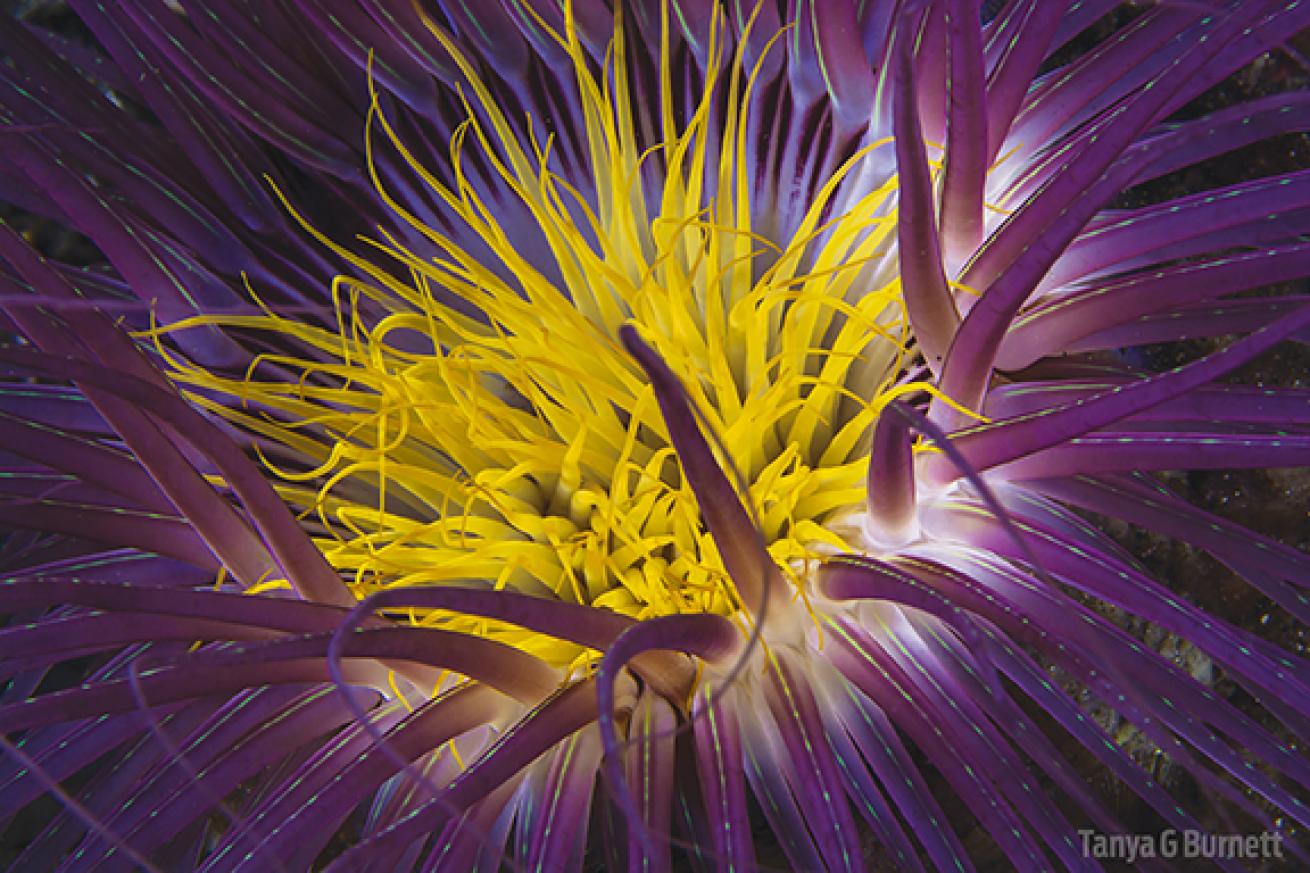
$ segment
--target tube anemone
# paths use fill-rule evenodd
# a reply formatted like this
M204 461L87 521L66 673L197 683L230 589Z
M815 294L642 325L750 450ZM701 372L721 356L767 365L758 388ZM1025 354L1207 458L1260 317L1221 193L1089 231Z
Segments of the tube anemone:
M1 196L24 217L0 230L0 436L3 440L0 665L0 817L15 870L660 870L1101 869L1087 834L1251 834L1289 865L1309 863L1310 665L1284 641L1196 603L1197 587L1159 579L1105 532L1123 523L1209 554L1284 628L1310 624L1307 553L1194 506L1171 489L1168 472L1298 467L1310 464L1310 393L1236 381L1252 360L1310 337L1307 297L1265 290L1310 275L1310 172L1300 169L1134 206L1128 196L1253 144L1310 127L1310 95L1293 89L1198 113L1196 98L1310 25L1310 4L1240 0L1138 6L1103 0L879 0L425 3L73 1L77 40L25 21L0 29ZM1179 366L1142 367L1142 345L1220 337ZM90 265L39 246L38 222L94 244Z

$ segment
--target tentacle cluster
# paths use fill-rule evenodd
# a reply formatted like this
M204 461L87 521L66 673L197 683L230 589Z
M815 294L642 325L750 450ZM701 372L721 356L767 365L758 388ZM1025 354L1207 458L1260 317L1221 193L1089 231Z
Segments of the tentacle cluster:
M1302 170L1125 209L1121 192L1310 123L1310 92L1292 90L1178 121L1191 100L1310 24L1306 2L1228 0L1124 10L1111 1L655 2L351 3L72 0L94 48L27 25L0 29L0 119L7 133L0 196L91 238L106 268L42 258L11 228L0 229L0 328L19 341L0 350L0 521L17 529L0 547L1 732L0 817L17 831L47 795L64 803L14 862L24 869L386 870L579 869L593 857L618 870L751 869L783 862L803 870L972 869L990 855L1022 869L1095 869L1076 832L1132 830L1085 778L1097 767L1144 801L1153 827L1279 829L1288 855L1310 861L1297 836L1310 822L1310 666L1295 652L1199 607L1157 579L1086 519L1114 517L1208 551L1295 625L1310 622L1307 554L1188 505L1156 471L1306 465L1310 458L1310 393L1225 381L1259 354L1310 335L1304 295L1240 295L1309 274L1310 176ZM1162 373L1133 366L1119 350L1148 342L1235 335L1201 358ZM1187 769L1211 803L1188 803L1143 765L1141 743ZM1187 641L1206 668L1191 671L1146 645L1123 614ZM1108 710L1138 733L1138 748L1098 716Z

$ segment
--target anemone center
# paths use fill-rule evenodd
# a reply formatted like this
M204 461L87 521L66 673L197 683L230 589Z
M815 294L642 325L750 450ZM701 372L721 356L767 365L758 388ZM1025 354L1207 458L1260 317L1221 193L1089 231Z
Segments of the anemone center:
M444 176L416 160L375 100L369 132L370 167L382 147L407 162L450 216L450 229L432 227L397 203L374 169L374 184L396 213L397 228L373 243L379 259L363 258L306 227L356 269L335 282L336 328L269 315L195 319L231 329L277 333L277 347L304 350L260 365L281 368L276 378L217 375L172 358L178 383L243 401L209 406L255 436L286 500L300 508L320 549L361 597L382 587L476 583L601 607L639 618L678 613L734 614L741 605L673 450L652 389L617 339L620 326L635 323L679 378L780 568L802 596L811 562L836 551L859 551L869 435L883 403L910 386L896 384L911 345L893 258L895 181L860 179L857 197L842 184L876 142L816 181L789 232L779 233L775 204L750 200L752 165L743 146L753 79L740 60L711 62L699 105L653 147L641 141L618 44L606 69L594 70L574 40L569 43L584 109L587 169L570 179L550 148L506 116L453 46L448 47L472 84L474 106L452 142L452 161ZM412 619L495 635L557 662L580 656L530 634L460 616L435 614ZM483 172L515 197L493 201Z

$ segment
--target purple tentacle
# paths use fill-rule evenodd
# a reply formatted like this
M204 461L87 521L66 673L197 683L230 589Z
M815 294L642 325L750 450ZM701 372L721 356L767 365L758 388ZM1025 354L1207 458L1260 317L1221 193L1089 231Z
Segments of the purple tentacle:
M719 615L676 615L652 619L635 625L623 632L606 651L596 675L598 724L604 755L604 767L610 793L627 816L631 833L647 854L653 854L655 843L640 816L640 809L623 775L623 764L615 722L615 687L619 672L637 655L652 649L664 649L682 651L710 661L721 661L732 655L740 644L740 634L732 623Z
M762 536L726 474L716 459L702 431L690 402L677 378L654 350L644 342L630 324L620 329L620 337L629 353L637 360L653 385L663 418L687 480L691 486L724 565L746 608L754 612L761 623L766 621L764 613L770 608L783 608L787 587L780 572L765 548Z
M1095 396L958 433L953 438L954 445L975 469L989 469L1061 444L1155 406L1223 376L1310 324L1310 306L1306 306L1200 360L1160 375L1117 386ZM942 483L961 475L952 465L930 458L925 465L925 474L931 480Z
M941 237L946 266L952 272L964 263L982 241L984 230L984 198L987 171L991 156L988 152L987 96L980 20L982 0L952 0L946 10L950 70L948 84L950 100L941 199Z
M500 736L493 746L441 793L386 829L360 842L341 855L325 869L331 873L341 873L380 853L403 847L426 834L443 827L456 811L464 809L515 774L546 750L594 720L597 715L594 684L589 679L563 689Z
M934 372L939 371L953 335L960 321L943 269L934 194L921 127L912 48L920 19L906 15L896 33L893 49L896 67L894 108L893 112L899 195L897 225L899 267L906 310L925 359Z

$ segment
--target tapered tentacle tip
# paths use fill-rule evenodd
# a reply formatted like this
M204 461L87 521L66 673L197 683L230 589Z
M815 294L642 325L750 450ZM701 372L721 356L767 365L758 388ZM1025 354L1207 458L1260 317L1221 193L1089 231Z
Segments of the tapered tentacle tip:
M873 436L866 480L866 506L868 514L866 534L872 542L886 548L899 547L911 541L917 535L915 473L911 433L907 423L893 406L880 417Z
M640 334L635 324L625 323L619 329L619 339L625 350L650 374L653 367L663 368L663 363L653 348Z
M637 363L661 395L667 395L671 392L681 395L681 388L677 384L677 378L658 351L643 337L635 324L628 323L621 326L619 330L619 339L625 350Z

